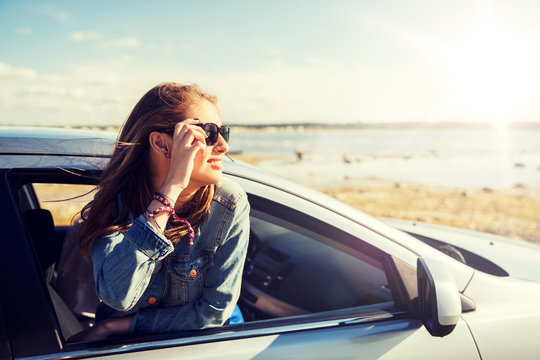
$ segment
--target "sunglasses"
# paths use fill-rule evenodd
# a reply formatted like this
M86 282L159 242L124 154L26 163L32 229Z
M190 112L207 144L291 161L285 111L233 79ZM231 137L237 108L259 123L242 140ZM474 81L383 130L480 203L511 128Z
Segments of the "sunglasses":
M194 125L202 128L208 136L205 140L206 141L206 145L211 146L215 145L218 141L218 135L220 134L227 143L229 142L230 132L230 127L226 125L220 127L213 123L199 123ZM168 135L172 136L174 132L174 129L163 131Z
M205 140L207 145L211 146L215 145L218 141L218 135L222 134L221 135L226 142L229 143L230 131L230 127L226 125L223 125L220 127L213 123L204 123L200 124L193 124L200 127L205 131L208 136Z

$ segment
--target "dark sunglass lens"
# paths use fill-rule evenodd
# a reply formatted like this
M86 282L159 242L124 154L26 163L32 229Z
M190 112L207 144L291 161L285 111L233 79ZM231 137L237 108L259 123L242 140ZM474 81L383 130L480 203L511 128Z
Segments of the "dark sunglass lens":
M230 129L227 125L223 125L220 130L220 133L224 139L228 144L229 141L230 133Z
M211 146L215 145L218 141L218 135L220 134L227 143L229 140L230 132L230 128L226 125L219 127L213 123L207 123L203 124L195 124L200 127L205 131L208 136L206 139L206 144Z
M218 133L218 126L212 123L206 123L203 128L206 132L208 134L208 138L206 140L207 145L214 145L217 143Z

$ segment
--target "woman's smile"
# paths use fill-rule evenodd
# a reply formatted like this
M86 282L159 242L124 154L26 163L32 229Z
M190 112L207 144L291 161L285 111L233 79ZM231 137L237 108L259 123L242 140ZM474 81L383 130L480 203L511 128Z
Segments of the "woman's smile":
M223 168L223 159L221 158L212 158L208 160L207 163L210 163L212 169L217 170L222 170Z

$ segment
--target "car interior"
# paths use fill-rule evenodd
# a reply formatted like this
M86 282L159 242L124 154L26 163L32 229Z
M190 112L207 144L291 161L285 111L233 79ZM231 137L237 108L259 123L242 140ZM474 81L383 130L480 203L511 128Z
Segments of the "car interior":
M357 239L340 239L349 236L333 228L293 210L253 195L249 195L252 210L250 216L251 225L250 240L244 271L241 296L238 304L246 323L275 319L305 319L306 314L329 313L351 308L369 311L390 312L399 307L396 280L389 276L387 255ZM77 231L78 224L74 213L70 224L58 224L54 214L62 211L63 206L87 194L87 187L96 183L95 172L82 175L56 170L49 170L21 175L13 174L9 180L37 263L42 274L64 342L73 335L94 324L94 312L99 300L95 295L91 265L78 253ZM82 188L77 191L79 196L66 195L52 200L42 200L42 189L59 184ZM360 244L360 249L343 250L342 242L353 241Z

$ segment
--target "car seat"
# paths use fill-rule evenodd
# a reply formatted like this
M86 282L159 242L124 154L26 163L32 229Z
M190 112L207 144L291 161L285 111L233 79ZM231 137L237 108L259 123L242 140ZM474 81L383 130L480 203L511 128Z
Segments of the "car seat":
M39 265L44 276L45 282L49 285L54 279L54 271L55 265L60 253L60 245L56 239L54 223L51 213L45 209L33 209L26 211L23 215L23 219L29 234Z
M52 284L55 278L55 270L56 260L60 252L60 245L56 237L54 222L51 213L45 209L33 209L26 211L23 215L23 219L37 259L50 295L51 300L64 338L67 339L73 335L83 330L83 328L73 313L53 287Z

